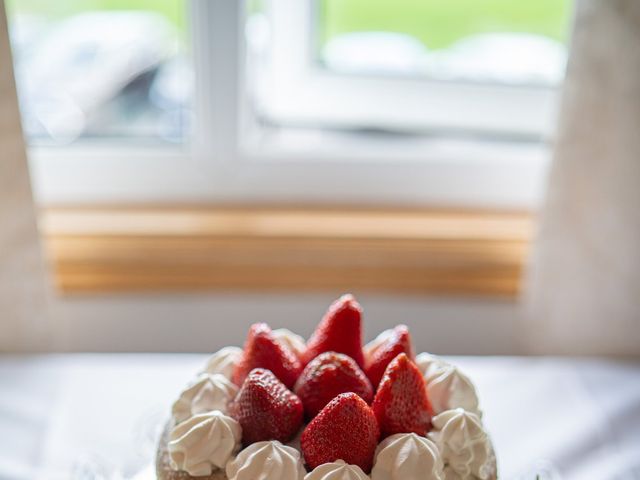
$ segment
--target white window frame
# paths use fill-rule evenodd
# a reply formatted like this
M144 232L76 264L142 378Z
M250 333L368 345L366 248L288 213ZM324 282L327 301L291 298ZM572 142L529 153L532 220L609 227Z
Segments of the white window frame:
M164 204L212 202L242 204L272 203L309 205L320 204L341 204L385 206L444 206L494 208L533 208L539 200L550 150L545 143L514 140L434 137L390 138L367 134L338 133L319 130L264 129L253 121L245 89L244 2L236 0L190 0L190 10L196 83L194 103L196 120L192 140L184 147L93 147L89 145L57 149L33 148L30 153L37 197L43 205L76 204Z
M557 89L548 86L506 85L436 80L411 76L353 75L335 73L321 67L315 59L315 25L317 21L316 0L271 0L266 3L270 26L270 53L265 71L269 86L261 90L260 105L265 115L278 124L327 126L345 128L365 128L416 132L469 131L485 134L535 138L545 138L551 133L555 116Z

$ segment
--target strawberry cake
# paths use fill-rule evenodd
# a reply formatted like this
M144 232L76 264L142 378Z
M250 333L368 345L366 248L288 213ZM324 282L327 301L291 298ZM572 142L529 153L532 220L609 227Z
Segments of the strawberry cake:
M172 415L160 440L156 462L157 478L161 480L492 480L497 478L496 458L488 435L484 428L475 389L468 377L452 364L428 353L414 354L410 333L404 324L383 332L372 343L362 346L362 309L352 295L345 295L333 303L308 341L285 329L273 330L262 322L251 327L244 348L227 347L212 355L201 373L181 392L172 409Z

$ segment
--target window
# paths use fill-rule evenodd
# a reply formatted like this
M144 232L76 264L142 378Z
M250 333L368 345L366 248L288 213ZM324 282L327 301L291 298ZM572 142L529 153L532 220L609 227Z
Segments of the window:
M565 0L545 0L534 2L519 2L487 0L469 0L444 2L439 0L372 0L323 0L316 2L315 24L313 29L315 41L313 54L324 68L334 72L360 75L375 74L429 78L437 80L503 84L508 85L558 85L562 79L566 54L565 33L569 3Z
M538 138L549 135L553 125L556 88L562 81L566 60L566 29L570 4L568 0L553 0L514 2L507 0L320 0L312 1L280 0L268 4L262 15L269 27L270 43L263 48L263 69L255 78L265 84L257 88L260 112L266 119L282 124L416 132L477 132ZM256 39L266 36L259 29L254 28Z
M62 3L14 0L10 4L12 35L25 130L28 135L37 195L42 203L165 203L188 202L403 205L443 205L518 208L536 203L548 153L546 142L554 122L554 106L566 58L565 35L570 0L511 2L507 0L402 1L322 0L163 0L76 0Z
M157 2L109 0L46 2L35 0L12 0L8 4L11 16L11 32L25 132L32 144L49 145L65 145L80 139L136 138L178 142L187 137L192 80L189 61L186 54L186 31L184 3L179 0Z

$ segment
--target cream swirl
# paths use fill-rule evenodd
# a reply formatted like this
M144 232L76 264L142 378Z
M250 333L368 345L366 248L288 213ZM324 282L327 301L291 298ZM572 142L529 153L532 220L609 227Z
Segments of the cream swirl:
M196 415L174 427L170 433L168 447L171 467L175 470L183 470L193 477L210 475L216 469L224 468L230 457L239 450L242 433L239 423L235 420L218 411L214 411Z
M360 467L348 464L342 460L337 460L336 462L323 464L317 467L305 476L304 480L370 480L370 477L364 473Z
M299 451L291 447L286 446L277 441L263 441L251 445L240 452L235 459L227 463L226 473L229 480L303 480L306 474Z
M203 373L197 378L195 382L182 391L178 399L173 403L172 412L174 419L177 423L181 422L197 414L215 410L218 410L226 414L228 403L234 398L239 388L229 380L222 374L212 374Z
M416 363L424 376L430 401L436 415L445 411L457 408L462 408L481 417L482 415L479 405L478 397L474 386L470 379L455 366L436 356L425 353L421 353L416 359Z
M243 352L239 347L229 346L223 348L209 357L202 373L217 374L224 375L227 379L231 380L234 367L239 361Z
M306 350L306 344L304 339L300 336L289 330L285 328L281 328L272 331L272 333L276 339L289 348L297 357L301 357Z
M440 370L449 365L445 360L435 355L424 352L416 356L415 362L421 372L425 377L431 374L436 371Z
M372 480L444 480L443 462L436 445L429 439L413 433L406 433L391 435L378 445L376 452L374 465L371 475Z
M479 417L473 413L460 408L446 411L432 418L434 428L428 435L437 445L445 465L445 474L447 479L454 479L458 477L486 480L492 478L495 472L494 457L492 446Z

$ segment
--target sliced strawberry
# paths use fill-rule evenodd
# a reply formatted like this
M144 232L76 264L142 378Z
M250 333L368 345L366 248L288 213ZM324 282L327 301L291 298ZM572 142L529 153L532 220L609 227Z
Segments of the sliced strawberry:
M404 325L397 325L390 333L384 341L369 352L366 361L366 367L365 371L374 388L377 388L388 365L398 354L404 353L408 356L410 360L414 361L415 357L413 351L410 334L408 328Z
M362 331L361 322L362 308L351 294L347 294L338 299L331 305L313 334L308 341L303 363L307 364L314 358L322 353L331 351L347 355L354 359L361 368L365 365L362 350Z
M270 370L263 369L254 369L249 373L235 399L230 405L229 410L231 416L239 422L242 428L242 438L245 446L259 441L276 440L283 442L290 440L301 427L303 420L303 406L301 400L281 383Z
M399 433L414 433L424 436L430 430L432 409L428 398L424 379L418 368L405 353L401 353L388 365L373 401L372 408L378 421L383 437Z
M276 339L268 325L264 323L253 324L250 329L241 359L234 369L232 380L236 385L240 386L250 371L256 368L264 368L272 371L277 378L284 383L287 388L291 388L294 384L302 370L302 365L296 355L284 344Z
M375 416L370 408L362 398L353 392L341 394L328 403L325 407L308 425L303 432L301 438L301 448L305 461L309 468L313 469L322 464L342 460L349 464L356 465L368 473L371 469L379 437L379 429Z
M300 398L304 405L306 415L309 420L316 416L331 400L341 393L352 392L358 395L370 405L373 398L373 390L371 384L365 375L352 358L343 354L332 352L325 352L311 361L306 367L296 383L294 391Z

